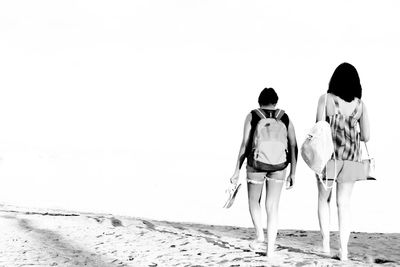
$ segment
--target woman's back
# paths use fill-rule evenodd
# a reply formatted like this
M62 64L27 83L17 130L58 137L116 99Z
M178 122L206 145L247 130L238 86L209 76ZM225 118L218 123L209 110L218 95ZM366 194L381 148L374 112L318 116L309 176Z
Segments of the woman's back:
M337 107L335 107L335 100L336 100L339 107L339 109L340 113L346 116L350 116L358 105L359 105L360 101L357 97L351 102L347 102L342 99L339 97L329 93L327 95L327 116L331 116L335 114L335 109L337 109Z

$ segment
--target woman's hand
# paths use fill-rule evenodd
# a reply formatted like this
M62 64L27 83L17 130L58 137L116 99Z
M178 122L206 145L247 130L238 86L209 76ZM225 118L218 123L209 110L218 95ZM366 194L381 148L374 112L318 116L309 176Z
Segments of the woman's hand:
M236 184L238 183L239 177L239 172L235 172L231 178L230 179L231 184L237 185Z
M293 187L295 180L295 176L291 174L290 173L286 181L286 189L291 189Z
M245 120L244 127L243 139L240 148L237 163L234 174L233 175L230 179L231 184L236 185L237 185L239 178L240 169L246 157L245 153L246 151L247 144L248 144L251 127L251 113L249 113L246 118Z

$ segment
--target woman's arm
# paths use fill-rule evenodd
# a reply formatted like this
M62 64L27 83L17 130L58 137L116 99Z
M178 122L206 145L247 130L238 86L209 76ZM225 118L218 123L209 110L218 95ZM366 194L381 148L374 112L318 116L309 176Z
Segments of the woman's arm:
M325 97L327 97L328 96L324 94L319 98L316 117L316 122L323 120L325 120L325 118L323 118L324 114L325 113L325 117L326 116L326 112L325 111L324 113L325 105Z
M361 141L368 142L370 138L370 127L368 113L365 105L362 101L362 112L359 123L360 124L361 140Z
M288 146L290 158L290 172L287 181L287 187L288 189L292 187L294 185L295 177L297 162L298 151L296 138L295 131L294 127L291 121L289 121L288 130L288 136L289 146Z
M244 127L243 137L239 152L239 153L236 166L235 171L233 175L230 180L232 184L233 182L235 185L238 181L239 177L240 169L245 159L246 155L245 155L247 144L248 144L251 127L251 114L252 113L248 114L245 120Z

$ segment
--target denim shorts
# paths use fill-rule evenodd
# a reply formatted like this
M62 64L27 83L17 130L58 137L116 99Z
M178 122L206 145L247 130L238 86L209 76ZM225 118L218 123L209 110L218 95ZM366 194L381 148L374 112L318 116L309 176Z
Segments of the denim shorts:
M285 182L286 178L286 168L282 170L277 171L265 172L260 172L252 167L248 165L246 166L247 176L247 181L248 183L257 184L263 184L266 180L270 181L272 180L276 182Z

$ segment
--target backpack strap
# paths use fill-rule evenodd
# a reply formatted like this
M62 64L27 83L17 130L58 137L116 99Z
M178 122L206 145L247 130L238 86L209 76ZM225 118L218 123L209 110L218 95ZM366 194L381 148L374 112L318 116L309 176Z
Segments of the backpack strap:
M323 116L323 120L326 120L327 108L327 103L328 93L325 94L324 105Z
M261 118L259 119L266 119L266 115L265 115L263 110L260 108L259 109L255 109L255 113Z
M281 109L277 109L275 113L275 117L276 119L281 120L281 119L285 113L285 111Z

